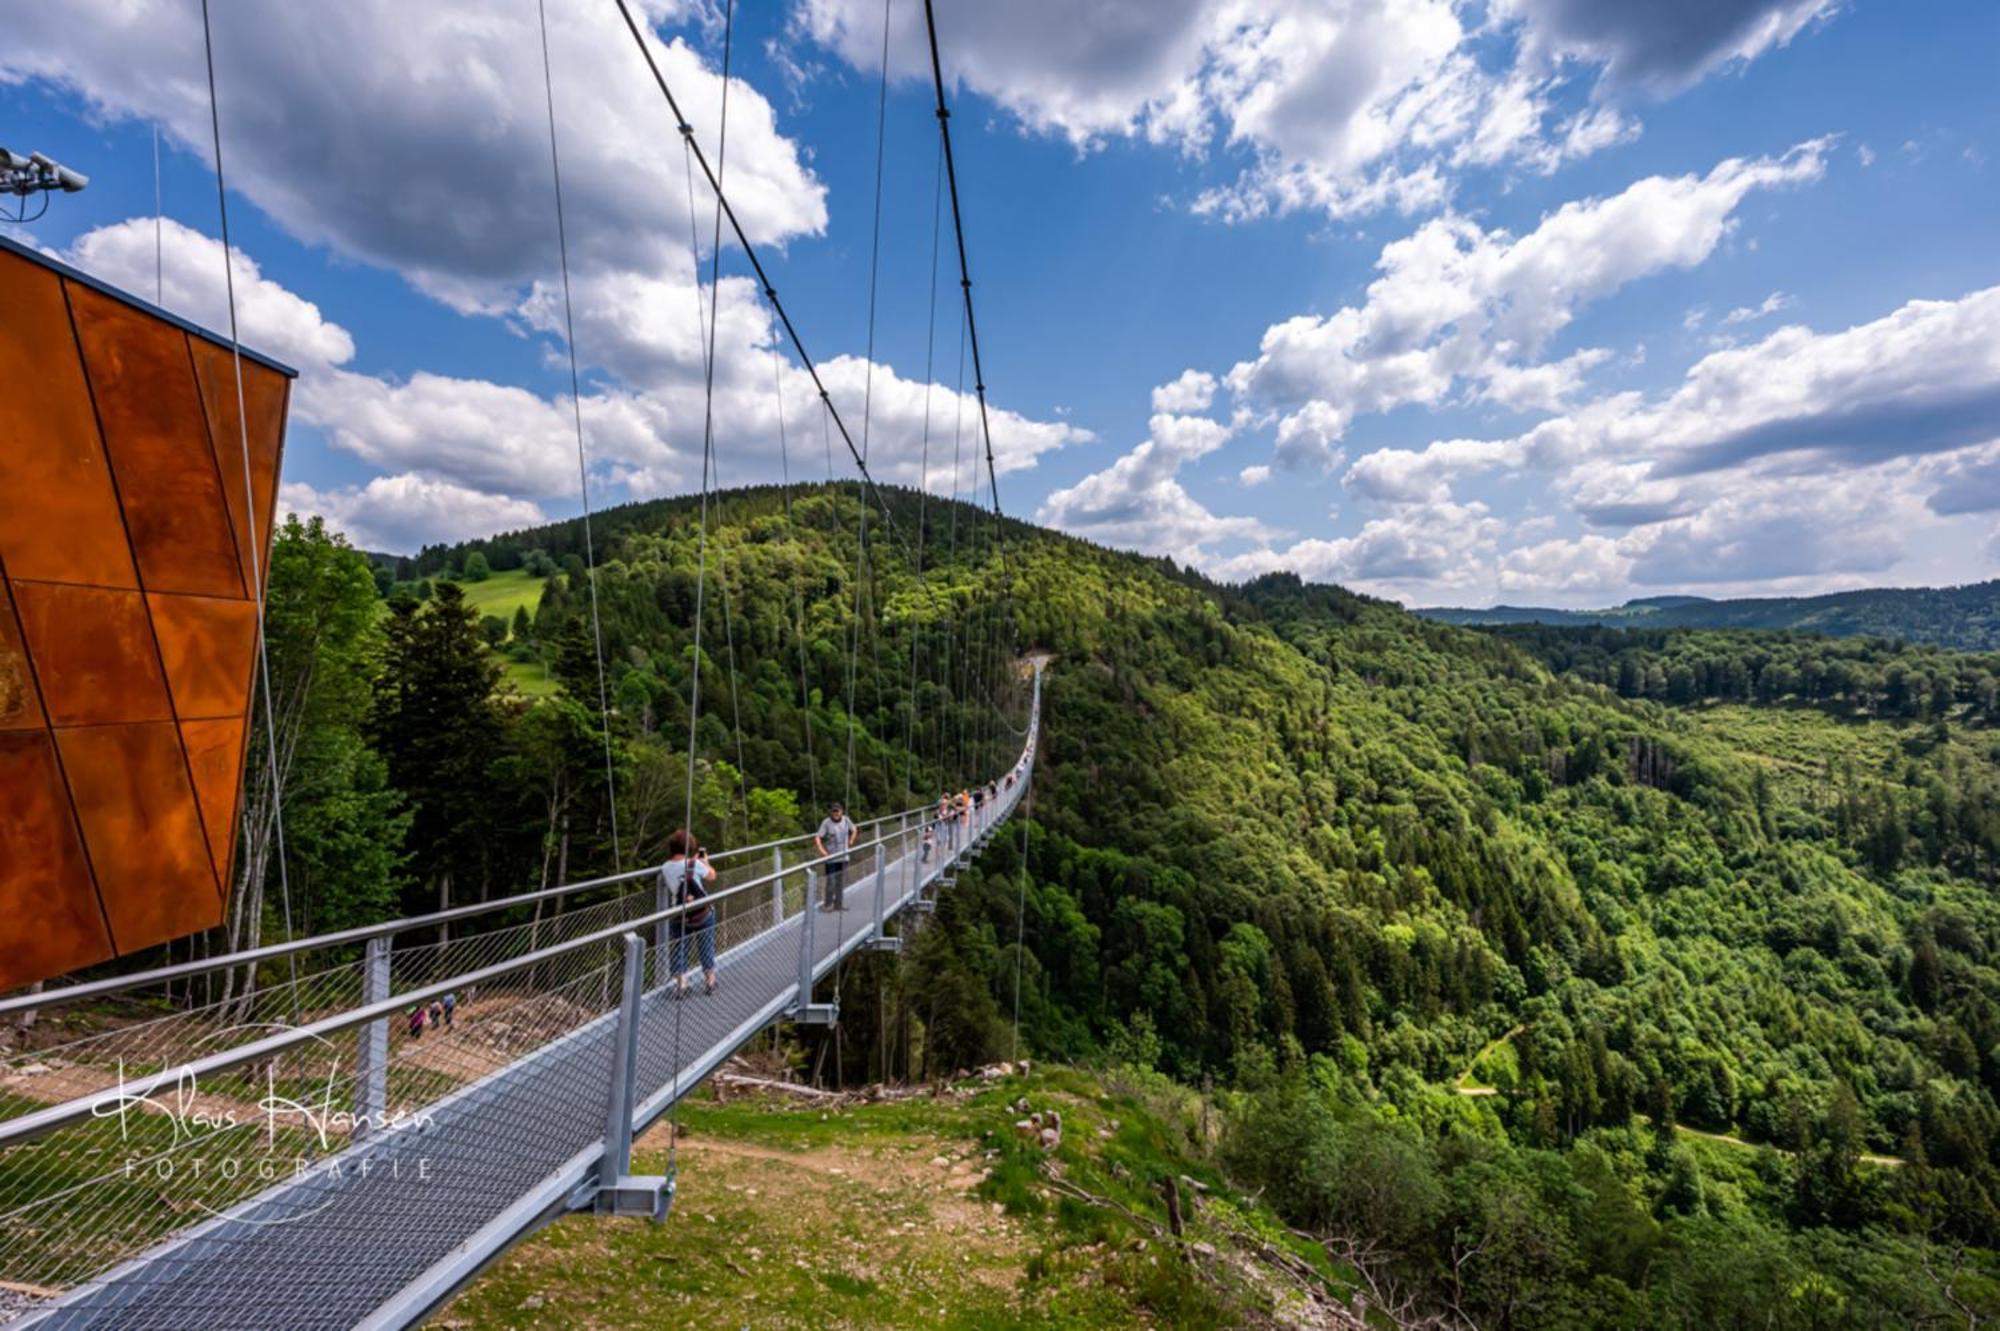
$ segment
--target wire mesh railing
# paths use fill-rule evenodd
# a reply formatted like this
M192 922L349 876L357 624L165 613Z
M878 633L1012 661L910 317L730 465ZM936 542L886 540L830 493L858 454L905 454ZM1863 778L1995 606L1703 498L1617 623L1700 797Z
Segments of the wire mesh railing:
M975 817L910 811L871 821L849 856L845 914L821 914L826 862L799 850L804 837L717 855L708 924L692 925L689 906L669 906L659 874L627 875L618 895L475 933L396 945L401 921L360 940L362 955L255 996L255 1005L165 1016L79 1037L65 1066L36 1075L55 1087L72 1067L91 1069L73 1094L22 1095L0 1083L0 1282L35 1292L87 1291L44 1312L53 1325L347 1325L459 1248L471 1227L494 1223L580 1152L602 1150L624 939L645 939L645 1006L635 1045L642 1126L785 1005L809 1000L813 979L861 944L1011 810L1027 782L1030 744ZM285 1272L268 1308L246 1270ZM719 995L706 996L703 971L711 951L719 964ZM228 1318L201 1304L228 1297Z
M13 1032L13 1048L0 1056L0 1122L46 1104L115 1088L120 1079L146 1078L279 1025L296 1025L633 920L659 907L658 865L444 911L0 1001L0 1023L34 1013L36 1024ZM723 888L812 856L810 833L716 853L710 861ZM914 815L902 811L860 825L864 837ZM369 986L370 958L387 954L386 985Z

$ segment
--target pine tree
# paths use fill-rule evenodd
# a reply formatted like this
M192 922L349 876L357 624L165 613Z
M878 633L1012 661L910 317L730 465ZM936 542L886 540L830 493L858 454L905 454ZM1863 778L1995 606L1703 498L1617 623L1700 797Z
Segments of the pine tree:
M476 614L465 605L460 587L440 582L429 607L404 598L391 604L386 667L377 699L372 735L387 765L390 784L403 792L413 815L409 839L412 867L439 905L450 905L457 884L477 884L482 897L488 885L488 832L492 816L491 772L503 746L502 722L492 700L500 669L479 638Z

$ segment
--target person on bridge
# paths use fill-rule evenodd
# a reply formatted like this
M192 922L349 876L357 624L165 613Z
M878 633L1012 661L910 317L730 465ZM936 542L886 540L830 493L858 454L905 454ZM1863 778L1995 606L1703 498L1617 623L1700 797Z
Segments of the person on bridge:
M831 805L827 816L818 827L815 836L815 848L824 861L822 872L822 898L820 909L824 911L844 911L844 877L847 864L847 853L857 833L856 825L846 816L842 804L836 801Z
M691 938L698 942L706 994L713 994L718 986L715 940L715 909L707 900L714 873L705 850L698 848L688 830L680 827L668 839L669 858L662 870L674 906L688 908L670 921L671 965L676 985L676 998L684 998L688 991L687 971Z
M951 849L956 849L956 839L953 816L953 803L951 794L947 791L941 794L937 810L937 825L941 828L947 847Z

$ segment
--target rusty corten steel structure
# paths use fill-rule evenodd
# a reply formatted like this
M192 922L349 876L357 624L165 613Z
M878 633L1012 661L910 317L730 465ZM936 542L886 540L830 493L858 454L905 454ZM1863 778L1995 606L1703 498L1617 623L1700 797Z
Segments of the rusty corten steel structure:
M219 924L229 892L251 709L256 637L291 378L291 370L245 351L242 364L251 494L247 496L235 373L229 343L0 237L0 992Z

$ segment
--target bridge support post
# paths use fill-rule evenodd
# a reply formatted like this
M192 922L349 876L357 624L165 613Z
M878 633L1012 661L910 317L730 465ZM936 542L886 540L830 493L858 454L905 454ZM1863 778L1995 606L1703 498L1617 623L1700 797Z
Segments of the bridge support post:
M899 877L899 896L907 896L920 879L921 867L923 814L917 813L914 824L915 834L912 835L912 816L907 810L902 816L902 839L904 868Z
M815 920L819 912L812 899L812 887L809 868L806 872L806 882L800 934L796 1000L788 1015L797 1024L830 1026L837 1023L839 1007L835 1004L816 1004L812 1003Z
M784 918L784 904L783 855L781 846L773 849L772 867L774 876L771 887L772 924L774 928L782 923Z
M670 921L663 919L655 922L653 944L657 982L663 986L672 978L666 972L671 963L671 951L669 945ZM672 907L672 893L667 879L666 868L662 864L656 876L655 912L664 912ZM692 872L691 868L684 868L684 872Z
M606 1144L593 1205L599 1213L664 1219L671 1201L673 1181L665 1176L635 1176L629 1173L632 1141L632 1116L635 1105L640 1009L643 995L645 942L639 934L628 931L624 936L623 977L617 1026L614 1033L605 1140Z
M864 945L864 950L874 952L900 952L902 940L898 937L890 937L885 934L888 846L878 841L875 874L875 908L873 931ZM903 815L899 821L902 826L907 827L907 815ZM897 844L903 844L907 838L899 836Z
M879 938L884 935L885 910L887 846L879 840L876 848L875 885L875 906L874 937Z
M387 1082L390 1023L384 1017L362 1027L357 1036L354 1138L358 1140L385 1121L387 1112ZM369 1005L388 999L391 991L391 936L386 934L369 939L364 947L362 1004Z

